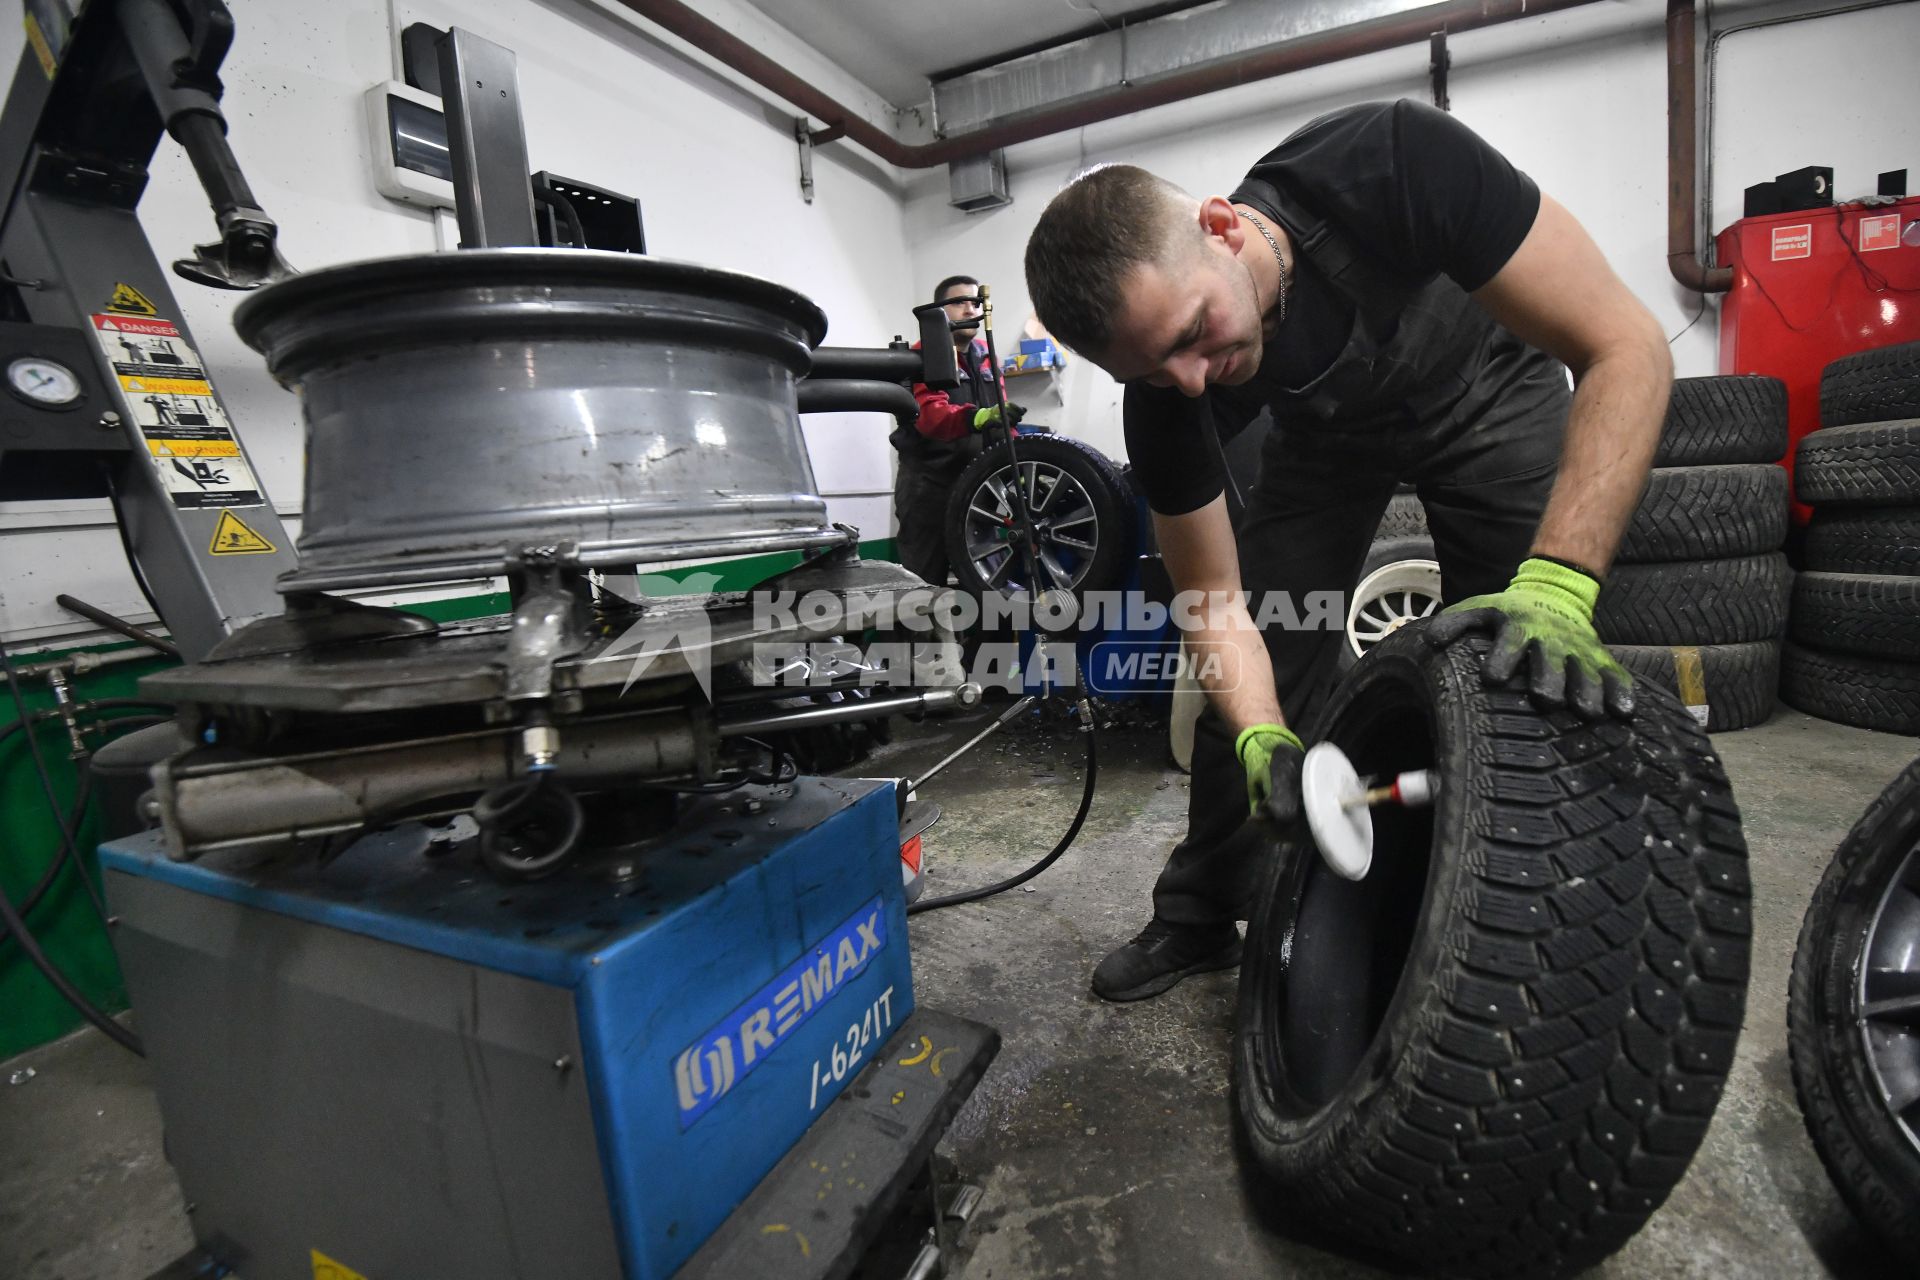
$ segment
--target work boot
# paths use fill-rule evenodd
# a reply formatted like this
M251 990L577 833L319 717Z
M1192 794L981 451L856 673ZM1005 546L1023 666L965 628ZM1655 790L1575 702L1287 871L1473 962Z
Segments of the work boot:
M1135 939L1110 953L1095 969L1091 983L1092 992L1104 1000L1119 1002L1139 1000L1163 993L1190 975L1235 967L1241 962L1242 945L1238 929L1233 922L1202 925L1181 925L1155 917Z

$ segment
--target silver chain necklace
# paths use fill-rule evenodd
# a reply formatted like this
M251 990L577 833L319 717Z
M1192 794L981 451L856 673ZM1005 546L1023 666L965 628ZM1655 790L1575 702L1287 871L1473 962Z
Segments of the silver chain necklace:
M1287 296L1289 284L1289 277L1283 254L1277 240L1261 219L1245 211L1236 209L1236 213L1253 224L1267 242L1272 250L1279 275L1277 302L1278 312L1275 325L1284 323L1287 313Z

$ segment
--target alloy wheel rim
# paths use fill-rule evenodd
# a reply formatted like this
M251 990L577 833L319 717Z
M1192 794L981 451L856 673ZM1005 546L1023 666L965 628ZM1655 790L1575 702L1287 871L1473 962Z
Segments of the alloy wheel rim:
M1867 934L1863 961L1859 968L1857 1030L1883 1104L1897 1129L1916 1153L1920 1153L1920 843L1908 849L1879 902Z
M1441 569L1436 560L1410 559L1385 564L1366 576L1354 590L1346 622L1347 645L1357 658L1404 626L1432 615L1441 605Z
M1038 584L1040 590L1074 590L1081 585L1099 550L1102 531L1099 517L1087 489L1061 466L1038 461L1023 461L1018 464L1038 547L1041 572L1048 580ZM1025 594L1036 584L1028 583L1023 531L1017 527L1007 492L1014 468L1005 466L985 478L970 497L964 524L966 553L981 581L994 590L1016 598Z

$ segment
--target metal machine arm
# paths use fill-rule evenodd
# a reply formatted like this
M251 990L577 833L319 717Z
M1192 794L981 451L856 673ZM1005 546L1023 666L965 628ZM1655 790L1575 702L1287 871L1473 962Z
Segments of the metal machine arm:
M246 291L295 274L277 250L277 226L258 204L227 142L225 120L218 101L223 89L216 72L231 42L233 20L221 0L194 0L187 9L191 35L165 0L119 0L118 15L132 53L166 129L187 153L212 206L221 235L219 240L195 246L194 256L174 261L175 273L198 284Z

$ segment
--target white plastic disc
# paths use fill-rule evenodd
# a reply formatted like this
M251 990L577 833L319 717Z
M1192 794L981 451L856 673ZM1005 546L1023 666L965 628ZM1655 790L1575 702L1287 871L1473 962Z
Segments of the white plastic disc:
M1336 745L1323 741L1307 750L1302 768L1302 800L1309 827L1326 865L1338 875L1353 881L1363 879L1370 868L1373 846L1373 833L1370 809L1363 804L1347 804L1365 794L1362 783L1348 758Z

